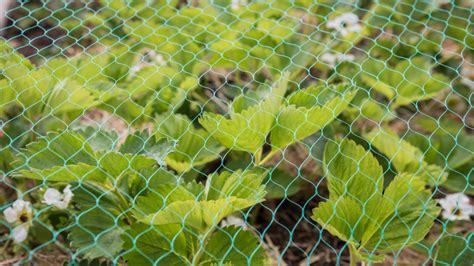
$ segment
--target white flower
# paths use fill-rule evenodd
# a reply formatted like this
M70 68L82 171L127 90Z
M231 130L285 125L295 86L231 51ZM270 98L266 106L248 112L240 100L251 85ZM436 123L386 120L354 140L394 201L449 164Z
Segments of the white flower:
M444 219L451 220L451 221L458 220L470 220L470 216L474 214L474 206L470 204L470 200L467 196L462 193L455 193L448 195L443 199L437 200L443 209L442 215Z
M12 231L13 238L16 242L20 242L24 241L27 237L28 231L31 225L32 213L31 203L23 200L16 200L9 208L5 209L3 213L7 222L13 225L17 225Z
M221 222L221 226L235 226L247 228L247 226L245 222L242 218L234 216L228 216Z
M12 205L12 206L4 210L4 215L7 222L11 224L18 223L24 223L30 220L32 215L32 211L30 202L25 201L21 200L16 200Z
M335 66L336 64L337 63L347 61L351 61L355 60L354 55L348 54L349 55L337 53L339 54L324 53L326 54L321 55L320 59L325 62L331 66Z
M352 13L345 13L327 22L327 28L336 30L338 32L343 36L345 36L353 32L360 32L362 28L361 24L359 24L359 20L358 16Z
M15 242L21 242L25 241L28 235L28 231L30 226L30 224L21 224L17 226L12 230L12 235Z
M48 205L52 205L60 209L66 209L72 199L73 195L72 191L70 189L70 185L69 185L64 188L62 195L57 189L52 188L48 188L46 191L44 195L44 201L42 201Z

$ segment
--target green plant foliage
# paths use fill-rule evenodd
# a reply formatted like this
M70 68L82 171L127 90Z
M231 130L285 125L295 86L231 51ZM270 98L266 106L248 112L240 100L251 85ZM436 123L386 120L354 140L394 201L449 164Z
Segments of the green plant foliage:
M176 149L169 153L165 160L170 167L179 172L186 172L194 168L199 167L207 163L218 159L220 153L223 149L216 140L213 139L205 130L196 128L186 116L180 115L171 114L167 115L164 115L158 119L157 125L158 131L157 135L165 138L174 140L176 143Z
M250 207L263 200L265 194L264 188L261 184L265 175L261 172L245 171L238 171L233 173L227 172L211 175L208 180L205 187L199 185L190 188L185 186L176 188L173 186L163 186L157 191L142 199L137 206L140 212L150 213L140 220L146 223L151 223L157 225L181 224L189 230L192 230L198 233L205 233L211 228L215 226L225 217L234 212ZM167 200L161 205L156 203L158 198L164 198ZM146 208L151 205L156 212ZM152 201L154 205L145 204ZM144 202L145 209L141 207ZM199 188L198 192L195 188Z
M432 185L437 185L441 184L446 180L447 174L440 165L428 164L424 159L423 153L416 147L404 140L399 138L397 134L388 128L377 128L364 135L366 140L379 151L385 155L398 173L408 173L416 175Z
M130 234L124 237L129 248L135 247L130 253L125 255L130 263L143 263L148 264L157 260L170 263L191 262L201 265L207 265L226 262L237 265L243 265L252 260L259 265L263 265L264 253L258 242L252 234L241 229L218 226L221 220L230 214L251 206L263 200L265 194L262 182L266 172L247 170L248 171L226 172L211 175L204 186L194 182L180 185L168 184L159 185L144 196L140 196L133 211L134 215L142 224L135 229L131 229ZM137 238L138 245L134 246L130 241L130 235ZM151 232L140 236L145 231Z
M266 192L267 190L266 199L283 198L288 197L298 193L303 182L302 183L301 177L294 177L283 171L278 169L273 169L265 180L264 182L266 186Z
M418 133L419 132L406 135L406 140L420 149L424 156L424 160L430 164L435 164L444 168L448 175L445 182L440 185L453 192L462 192L472 195L474 194L474 189L472 185L474 178L470 172L473 168L474 148L474 137L463 131L463 124L453 120L443 119L438 122L431 118L419 118L415 121L424 127L422 128L431 134L429 135Z
M417 57L412 59L398 62L395 66L389 66L386 62L376 59L369 58L363 61L360 66L363 70L358 77L366 84L385 96L390 102L393 109L403 105L407 105L413 102L429 99L437 95L440 91L449 87L450 83L446 76L439 74L430 74L433 66L427 59L421 57Z
M255 153L260 150L266 139L274 124L285 92L287 88L287 78L283 78L273 86L263 85L255 92L251 91L236 98L232 104L229 118L218 114L207 112L199 119L200 124L215 138L223 145L230 149Z
M168 156L164 151L173 150L159 141L167 139L150 137L147 133L130 134L117 151L102 151L104 145L93 145L100 150L94 150L86 139L98 141L97 135L84 138L88 131L82 131L83 135L73 132L51 133L46 137L28 145L21 155L21 164L28 167L17 172L16 176L53 182L72 182L81 186L74 190L78 210L77 216L72 222L72 228L69 238L73 247L88 260L102 257L113 258L123 250L130 243L126 236L136 236L143 244L153 238L155 248L144 256L161 257L168 251L174 254L168 258L171 263L198 261L203 265L226 261L239 265L248 260L263 266L263 251L258 241L250 233L233 228L219 228L220 221L230 214L248 208L262 201L265 195L263 181L267 173L262 170L251 170L216 173L210 175L205 185L196 182L182 183L175 176L158 166L157 154L161 154L163 159ZM160 232L142 239L139 232L140 225L131 229L130 222L147 224ZM184 252L170 250L168 239L183 234ZM132 252L124 257L131 262L144 262L143 253ZM205 250L195 250L203 239L209 239ZM224 250L220 242L228 241ZM150 250L140 244L135 247ZM188 120L178 117L180 119L190 125Z
M271 132L270 138L271 144L279 148L283 148L299 140L301 140L317 132L339 116L340 113L346 109L355 94L351 87L347 85L329 86L320 85L310 87L303 90L299 90L287 97L286 101L286 105L279 113L274 127Z
M0 14L4 3L11 2L0 25L0 118L0 240L0 261L6 264L53 264L101 265L260 265L345 264L348 251L351 265L389 262L405 264L408 253L408 264L472 265L472 230L466 212L472 211L474 151L472 107L473 5L467 0L445 1L398 0L188 0L0 1Z
M133 178L140 181L141 172L148 173L154 173L150 179L157 177L169 178L156 166L157 161L154 157L157 152L163 152L153 145L143 146L142 150L134 141L134 153L130 153L127 149L129 143L136 139L136 135L131 135L120 148L121 152L113 151L94 151L87 141L79 134L74 132L50 133L48 136L30 144L25 148L21 155L18 164L27 168L18 171L17 176L52 182L61 182L88 181L112 185L122 178ZM169 150L168 146L160 145L159 147L165 150ZM140 154L147 151L147 149L151 149L152 153Z
M438 244L435 258L434 265L460 265L470 265L474 259L474 245L472 235L465 237L458 235L449 235L442 238Z
M324 165L329 191L329 199L314 209L312 218L332 234L345 241L349 244L351 252L360 260L367 261L367 260L376 261L384 259L376 254L398 250L422 240L428 232L439 212L436 202L431 199L431 192L425 188L425 183L416 176L408 174L402 174L395 177L393 181L384 188L384 178L382 169L373 155L351 140L343 140L339 142L331 142L327 144L324 157Z
M264 265L265 255L262 247L257 240L250 232L234 227L227 227L219 228L216 232L209 236L209 240L200 251L203 255L197 258L188 247L195 248L199 248L198 246L192 247L199 242L189 243L196 240L194 236L183 231L177 226L152 226L141 224L137 224L136 228L127 232L132 237L137 239L135 245L130 242L126 242L125 247L132 250L123 256L130 263L144 265L151 265L157 261L169 265L175 265L190 264L193 262L197 265L216 265L220 264L224 265L228 264L233 265Z

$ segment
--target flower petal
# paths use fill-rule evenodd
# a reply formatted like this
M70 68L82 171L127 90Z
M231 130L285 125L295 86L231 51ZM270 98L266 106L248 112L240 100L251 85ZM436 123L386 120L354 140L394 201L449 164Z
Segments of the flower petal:
M8 207L10 208L5 209L3 213L7 222L11 224L16 222L18 218L18 214L12 207Z
M21 224L13 229L12 232L12 236L15 242L22 242L27 239L29 227L27 224Z
M53 205L61 200L61 193L56 189L52 188L48 188L45 193L44 196L44 200L43 202L49 205Z

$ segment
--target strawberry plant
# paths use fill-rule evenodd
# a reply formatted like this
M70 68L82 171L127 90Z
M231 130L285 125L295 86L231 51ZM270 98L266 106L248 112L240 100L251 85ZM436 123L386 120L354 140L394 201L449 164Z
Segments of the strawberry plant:
M473 214L472 73L471 5L466 0L448 1L382 0L378 1L298 0L158 0L140 1L110 0L61 2L51 1L14 2L1 25L0 56L0 200L0 264L105 265L299 265L380 263L420 265L429 264L471 264L470 222ZM8 1L0 1L1 11Z
M251 233L235 227L220 227L220 221L229 215L252 206L263 200L265 193L262 182L266 172L256 169L241 170L232 172L224 172L211 174L205 184L194 182L184 183L180 178L157 164L157 159L166 157L172 149L166 139L157 140L143 133L130 135L116 151L96 149L78 132L51 133L46 137L28 145L21 155L19 164L27 167L14 174L18 178L28 178L50 183L72 183L73 201L77 209L72 212L76 215L71 221L69 238L72 246L87 258L92 259L100 257L112 258L121 254L131 264L160 260L176 263L186 263L209 264L226 262L240 264L253 261L257 264L263 264L264 256L262 248L258 241ZM236 240L239 244L233 245Z
M384 185L384 176L382 168L375 157L361 146L350 140L345 139L341 141L328 143L325 150L324 159L324 168L328 181L329 199L314 209L312 218L316 221L326 230L346 242L351 254L351 264L355 265L356 261L384 261L383 253L398 250L422 240L431 228L439 212L439 208L431 197L431 192L425 188L425 182L416 175L405 173L398 174L388 185Z

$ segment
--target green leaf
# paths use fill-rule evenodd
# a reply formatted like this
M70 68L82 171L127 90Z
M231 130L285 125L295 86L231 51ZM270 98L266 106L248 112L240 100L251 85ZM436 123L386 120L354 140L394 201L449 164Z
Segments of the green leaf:
M467 164L462 167L457 169L451 170L447 179L442 185L446 189L453 192L462 192L469 195L474 196L474 180L473 169L472 164Z
M204 249L204 255L198 265L261 265L263 266L266 258L264 248L259 242L258 238L254 236L251 232L245 231L241 228L235 227L226 227L222 228L219 228L212 236Z
M313 214L312 219L319 223L322 227L333 235L344 241L356 244L363 236L363 230L359 224L363 217L363 212L359 203L348 197L343 197L338 199L333 199L320 203L317 208L313 209Z
M73 183L74 191L73 201L76 205L78 210L73 217L70 227L72 227L68 237L70 239L72 247L77 249L77 252L89 260L103 257L114 259L122 249L123 242L121 238L125 227L121 220L127 207L111 190L85 182Z
M72 164L61 166L55 166L50 168L44 169L36 169L32 168L27 170L27 169L20 170L13 175L16 177L22 177L39 180L53 182L63 182L86 181L103 183L110 178L109 175L102 170L97 166L90 165L82 163L77 164Z
M8 81L5 79L0 79L0 95L3 95L0 99L0 116L3 116L4 111L6 110L9 105L13 104L15 99L16 99L16 93L10 85Z
M348 197L359 201L363 204L375 195L380 194L383 190L383 170L374 156L370 152L365 150L362 146L358 145L352 140L345 139L340 142L328 142L325 149L324 158L324 168L326 176L328 180L328 186L330 193L330 198Z
M186 247L187 243L187 240L183 231L178 225L156 226L136 223L123 235L125 252L124 257L129 265L155 265L156 263L168 265L177 265L190 264L186 257L187 253Z
M41 180L61 182L84 181L100 183L112 182L117 181L117 185L124 184L123 190L128 191L129 189L140 190L147 186L156 186L156 183L167 182L173 182L176 178L157 166L156 159L139 153L147 152L151 155L158 154L153 152L156 146L150 145L145 147L141 147L134 142L130 140L134 137L130 137L127 145L133 146L133 149L125 146L124 151L128 151L137 152L138 154L123 153L112 151L102 151L95 153L92 148L79 133L71 132L64 132L62 133L52 133L36 142L32 143L23 151L19 166L24 168L17 171L13 176L23 177Z
M69 131L65 132L59 132L51 133L35 142L28 144L25 149L22 150L21 159L18 165L21 166L27 166L36 169L46 169L58 166L62 166L72 164L77 164L82 163L90 165L97 165L95 154L91 147L80 134Z
M232 111L229 118L216 114L206 112L199 120L200 124L215 138L223 145L230 149L255 153L260 149L265 142L266 138L273 126L281 103L281 100L286 90L287 80L284 76L279 83L269 90L267 90L263 93L258 92L254 93L250 93L237 98L231 106Z
M99 208L95 208L86 212L81 213L75 221L74 226L69 235L72 247L77 249L77 252L83 255L87 259L93 259L101 257L105 257L113 260L122 249L123 241L121 237L123 230L116 221L116 217L107 211L103 210Z
M98 184L94 184L86 182L75 182L70 184L74 187L73 191L74 195L73 198L73 202L78 208L80 210L79 213L86 213L97 208L100 205L100 211L108 212L112 216L117 217L123 214L123 210L128 207L121 202L117 195L112 192L110 188L106 188Z
M94 106L98 104L96 101L97 96L95 92L85 87L76 81L70 79L66 79L58 82L52 87L50 88L46 104L43 112L49 113L50 112L55 115L58 115L75 111L80 111L81 113Z
M461 133L456 140L456 143L454 147L450 147L447 157L448 157L448 164L450 168L455 169L467 164L472 163L474 158L474 136L466 134Z
M425 237L433 225L434 221L439 214L440 208L436 206L436 201L432 199L432 195L430 191L425 188L425 183L417 177L412 175L402 175L396 177L384 191L383 200L371 210L374 216L381 212L379 210L384 210L384 215L378 215L378 224L371 227L379 229L371 235L365 235L363 241L364 248L370 251L388 252L404 248L420 241Z
M150 136L148 132L144 131L128 135L124 143L119 150L122 153L138 155L138 154L142 154L154 159L154 160L160 164L163 164L165 158L174 148L175 144L167 139L163 138L159 139L154 136Z
M143 197L140 211L144 213L148 212L152 213L139 220L144 223L150 223L158 225L181 224L187 228L195 230L200 233L204 233L210 228L217 226L220 221L227 216L237 211L250 207L263 200L264 194L264 186L261 184L265 175L265 171L252 170L248 170L243 172L237 171L232 173L226 172L211 175L206 184L205 188L198 186L173 186L161 187L165 190L156 189L144 199Z
M183 115L168 114L170 115L160 117L157 136L175 141L176 145L175 149L169 153L165 160L170 167L181 173L186 172L194 168L201 166L218 158L220 153L223 149L216 140L209 135L205 130L195 128L187 117Z
M320 204L314 209L312 218L332 234L347 242L355 248L358 256L364 259L375 256L377 260L381 258L377 253L392 252L406 247L422 240L431 228L440 210L433 199L430 191L426 189L423 180L415 176L406 174L396 176L390 184L383 190L383 182L382 169L375 157L351 140L344 140L338 143L331 142L327 144L324 160L324 166L328 180L329 200ZM349 182L345 181L349 178Z
M436 253L435 258L434 265L438 266L445 265L470 266L474 260L474 244L472 236L473 235L464 237L459 235L449 235L442 238L438 244Z
M260 202L263 198L265 194L265 187L262 183L267 173L266 171L259 169L254 169L252 170L239 170L232 172L225 171L219 174L215 173L210 176L207 181L205 190L206 192L206 200L213 200L224 199L230 197L236 197L240 199L247 199L256 203Z
M320 86L313 86L296 92L289 96L287 102L287 106L282 109L277 118L275 126L272 130L270 139L272 144L279 148L283 148L299 140L301 140L315 133L324 127L336 118L342 111L346 109L352 99L355 95L355 91L352 91L350 86L344 85L333 86L327 87L322 85Z
M392 108L394 108L414 102L429 99L437 95L442 90L448 87L450 83L446 76L439 74L431 74L431 70L434 66L425 58L421 57L417 57L412 59L401 61L393 67L378 59L367 59L361 65L363 70L359 78L365 83L379 92L385 95L389 100L393 100Z
M277 169L273 169L268 175L264 181L266 185L266 192L267 190L266 198L271 199L280 199L289 197L295 194L299 191L302 184L302 177L300 176L295 177L290 175L283 171Z
M115 150L118 144L119 140L119 135L115 130L111 131L107 131L103 129L96 127L89 126L76 129L78 133L83 136L94 151Z
M374 130L364 135L364 138L368 140L371 144L386 156L393 165L398 173L409 173L420 176L422 178L432 185L443 183L446 179L446 174L440 166L427 164L424 160L422 152L405 140L399 138L397 134L388 128L375 128Z

